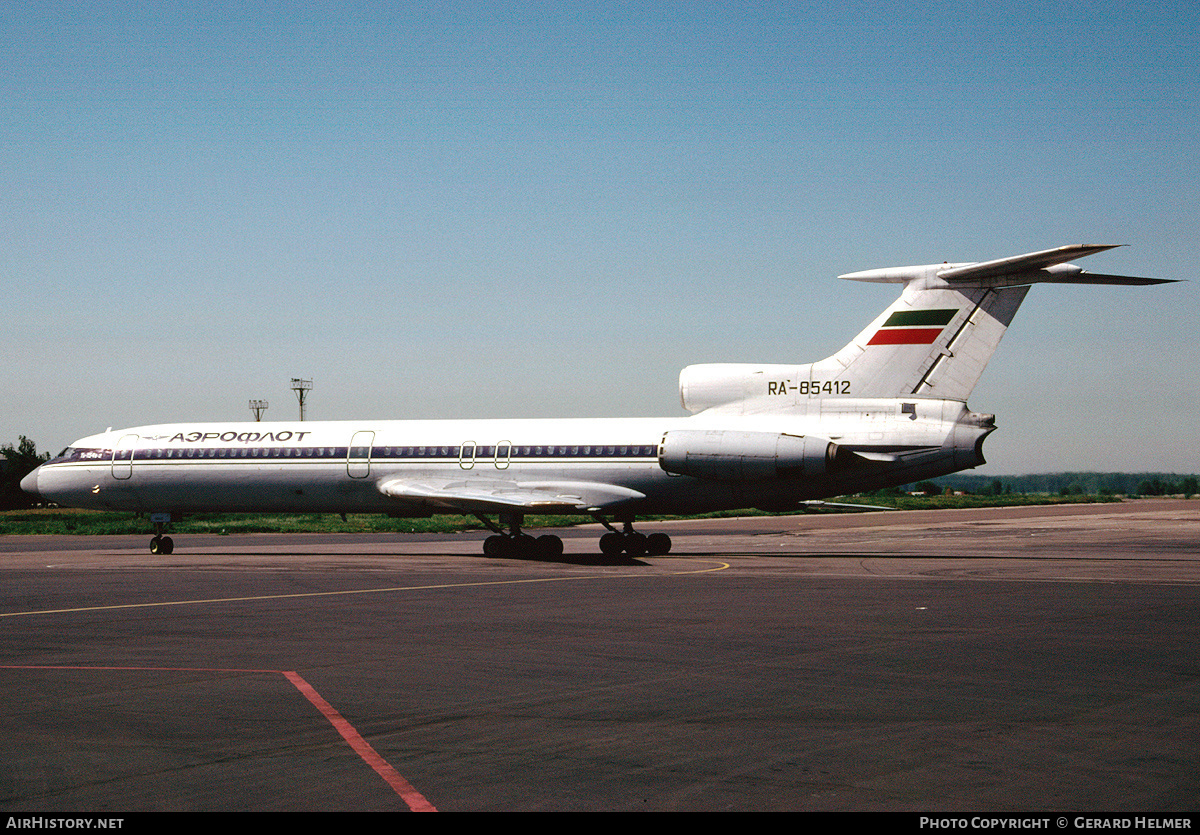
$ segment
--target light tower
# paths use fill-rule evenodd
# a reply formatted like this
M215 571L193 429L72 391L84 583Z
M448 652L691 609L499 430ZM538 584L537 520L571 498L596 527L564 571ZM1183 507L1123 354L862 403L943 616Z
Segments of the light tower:
M299 401L299 417L300 421L304 421L305 417L305 405L307 394L312 388L312 380L305 380L294 377L291 381L291 389L295 391Z
M262 421L262 415L269 406L268 401L264 400L249 400L249 409L255 414L255 421Z

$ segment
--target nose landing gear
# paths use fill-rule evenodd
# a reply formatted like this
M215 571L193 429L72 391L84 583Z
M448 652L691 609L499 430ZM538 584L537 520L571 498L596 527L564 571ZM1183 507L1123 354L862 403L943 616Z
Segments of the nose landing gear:
M174 546L173 539L169 536L164 535L165 526L171 521L171 513L155 513L150 516L155 528L155 534L150 543L150 552L155 555L170 555L173 551Z

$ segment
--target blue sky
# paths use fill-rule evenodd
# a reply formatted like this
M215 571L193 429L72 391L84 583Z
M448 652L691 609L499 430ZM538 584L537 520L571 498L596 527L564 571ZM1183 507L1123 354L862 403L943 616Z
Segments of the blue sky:
M1130 243L1080 263L1096 271L1190 279L1199 224L1200 14L1194 4L843 4L737 3L77 4L26 3L0 9L0 166L0 272L7 316L0 337L0 443L27 435L48 451L106 427L179 420L250 419L249 398L269 399L271 420L296 416L289 378L314 378L309 419L678 415L677 371L694 361L807 362L832 354L893 299L894 288L836 281L836 274L879 266L988 259L1070 243ZM999 417L983 473L1084 469L1200 471L1193 283L1153 288L1034 287L970 403Z

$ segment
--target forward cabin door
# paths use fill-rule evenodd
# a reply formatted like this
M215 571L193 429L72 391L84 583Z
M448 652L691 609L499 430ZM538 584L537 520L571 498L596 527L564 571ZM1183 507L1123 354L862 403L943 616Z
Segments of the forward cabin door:
M111 472L113 477L117 479L128 479L132 476L133 455L139 436L135 434L121 436L113 452L111 463Z
M374 431L360 431L353 434L347 453L347 475L352 478L366 478L370 473L370 462L374 435Z

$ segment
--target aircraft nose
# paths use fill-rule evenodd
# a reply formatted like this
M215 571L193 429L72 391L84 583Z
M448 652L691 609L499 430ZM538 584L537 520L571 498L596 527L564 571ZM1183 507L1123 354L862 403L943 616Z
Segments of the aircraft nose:
M21 490L34 495L39 495L37 486L40 467L38 467L23 478L20 483Z

